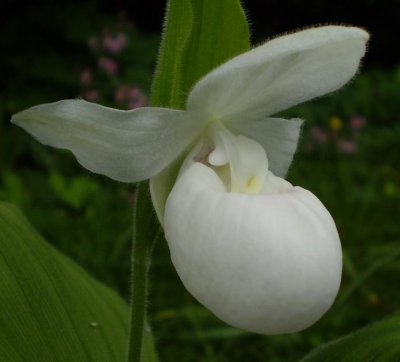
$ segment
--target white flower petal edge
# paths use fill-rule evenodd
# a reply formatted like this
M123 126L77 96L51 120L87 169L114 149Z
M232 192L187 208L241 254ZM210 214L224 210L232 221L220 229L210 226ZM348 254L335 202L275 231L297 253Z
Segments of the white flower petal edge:
M173 263L183 283L192 295L221 319L231 325L253 332L267 334L289 333L302 330L316 322L332 305L340 284L342 264L341 247L336 227L330 215L322 204L312 193L299 187L292 187L289 183L270 174L271 181L267 179L271 189L257 195L227 192L226 186L211 168L198 162L189 165L178 179L167 201L164 222L164 227Z
M71 150L81 165L95 173L103 174L118 181L127 182L135 182L147 179L157 174L177 158L198 134L203 125L201 118L189 112L162 108L146 107L128 111L117 110L81 100L65 100L57 102L32 107L13 116L12 122L23 128L41 142L46 145Z
M268 42L232 59L208 74L196 84L189 95L187 106L187 110L207 112L219 120L230 122L246 122L250 120L259 120L295 105L333 91L341 87L353 77L359 66L360 60L366 51L366 43L369 37L368 33L361 29L353 27L333 26L322 26L301 31L276 38Z

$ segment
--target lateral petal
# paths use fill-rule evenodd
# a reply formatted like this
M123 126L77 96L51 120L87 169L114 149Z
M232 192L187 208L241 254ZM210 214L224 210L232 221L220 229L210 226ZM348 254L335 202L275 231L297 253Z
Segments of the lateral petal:
M208 112L215 118L225 121L240 120L244 122L250 119L261 119L313 98L329 93L341 87L353 77L366 50L366 43L369 37L368 33L361 29L353 27L335 26L322 26L301 31L279 37L234 58L209 73L196 84L189 95L187 106L188 110Z
M268 119L250 120L247 122L233 122L229 123L229 129L238 134L241 134L254 140L261 144L265 150L269 161L269 168L276 176L285 177L294 155L296 151L300 135L301 127L304 122L300 119L294 119L266 118Z
M222 320L236 327L263 334L289 333L299 331L315 323L331 306L339 288L342 264L340 243L335 225L329 213L315 196L308 191L298 187L285 188L290 191L257 195L250 195L226 192L224 185L212 169L200 163L193 163L178 179L167 201L164 222L164 227L173 263L183 283L190 293Z
M93 172L105 175L118 181L127 182L137 182L154 176L175 160L197 135L203 124L197 115L189 112L162 108L140 108L128 111L117 110L81 100L64 100L58 102L39 105L23 111L13 116L12 122L20 126L45 145L67 149L73 152L79 163L86 168Z

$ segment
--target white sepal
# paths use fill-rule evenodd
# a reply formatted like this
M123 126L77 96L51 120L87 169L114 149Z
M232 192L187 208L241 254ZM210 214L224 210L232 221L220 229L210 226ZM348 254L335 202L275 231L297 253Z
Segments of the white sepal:
M366 43L369 37L368 33L361 29L353 27L333 26L324 26L309 29L276 38L266 43L232 59L209 73L196 84L189 95L187 106L187 110L206 112L210 114L215 118L225 122L237 121L246 122L250 120L259 120L295 105L333 91L341 87L353 77L358 68L366 49Z
M198 134L200 130L204 125L197 115L189 112L162 108L140 108L128 111L117 110L81 100L65 100L58 102L36 106L23 111L13 116L12 121L23 128L45 145L71 150L81 165L95 173L103 174L115 180L126 182L135 182L147 179L157 174L174 161Z
M281 189L269 190L267 194L251 195L227 192L224 184L212 169L200 163L193 163L178 179L167 201L164 222L165 233L169 246L173 263L185 287L205 306L226 323L250 331L266 334L288 333L302 330L316 322L331 306L339 288L342 266L341 246L335 225L330 215L318 199L307 190L284 183Z

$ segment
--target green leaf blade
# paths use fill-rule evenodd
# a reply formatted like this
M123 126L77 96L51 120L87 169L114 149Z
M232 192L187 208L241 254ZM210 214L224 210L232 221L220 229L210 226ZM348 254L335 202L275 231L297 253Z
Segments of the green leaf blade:
M151 102L153 106L180 108L184 108L187 95L192 86L202 77L210 71L224 62L250 48L250 34L246 17L239 0L170 0L168 4L162 42L160 47L159 58L153 82Z
M151 105L160 107L181 108L183 104L181 90L182 76L181 72L183 56L191 32L193 17L192 8L190 0L172 0L168 2L162 39L159 52L158 62L153 80L151 96Z
M118 295L90 277L85 271L44 241L33 229L16 207L6 203L0 203L0 361L63 361L67 362L82 361L125 361L127 352L128 328L129 313L127 305ZM146 330L143 343L144 355L143 362L157 361L150 330Z
M195 83L210 71L233 57L250 49L250 34L246 16L242 8L239 0L192 0L193 12L193 26L186 50L183 69L182 68L183 76L182 93L186 96Z
M332 362L336 361L351 362L374 361L396 361L400 359L400 313L373 324L352 334L317 348L304 358L301 362Z

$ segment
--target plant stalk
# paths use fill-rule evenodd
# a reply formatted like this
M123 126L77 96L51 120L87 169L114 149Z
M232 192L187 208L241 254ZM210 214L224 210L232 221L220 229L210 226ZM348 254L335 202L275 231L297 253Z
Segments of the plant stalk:
M145 329L146 317L146 309L149 284L149 280L148 276L151 263L151 256L154 245L160 231L152 209L147 182L137 185L134 212L133 242L131 256L131 270L130 293L131 310L130 311L130 330L129 335L128 362L140 362L142 359L142 349Z

